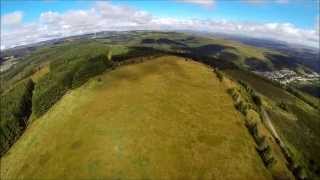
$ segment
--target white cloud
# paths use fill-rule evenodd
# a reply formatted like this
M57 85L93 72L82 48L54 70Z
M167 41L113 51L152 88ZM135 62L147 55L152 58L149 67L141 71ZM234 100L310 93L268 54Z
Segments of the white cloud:
M198 5L205 7L209 7L209 8L213 6L215 2L215 0L178 0L178 2L188 3Z
M82 10L74 10L61 13L48 11L41 14L38 21L26 24L24 23L8 30L7 25L1 25L1 48L8 48L19 45L28 44L45 40L87 33L109 30L191 30L213 32L218 32L245 35L264 38L271 38L284 41L291 43L296 43L314 46L318 47L319 41L318 31L315 29L300 29L289 23L268 23L262 24L258 23L236 22L224 20L218 21L213 20L193 19L162 18L153 16L147 12L138 10L125 6L113 5L107 2L99 2L90 9ZM21 20L16 22L21 22Z
M14 26L18 25L22 22L23 14L21 11L16 11L11 13L10 13L2 16L1 19L1 26L11 27Z

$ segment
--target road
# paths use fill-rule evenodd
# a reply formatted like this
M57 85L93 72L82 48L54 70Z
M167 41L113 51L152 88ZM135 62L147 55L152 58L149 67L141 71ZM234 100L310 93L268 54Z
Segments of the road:
M285 146L279 135L275 129L268 114L264 109L262 106L261 109L262 118L264 121L264 122L269 130L270 130L272 135L277 139L279 140L280 144L280 146L285 147Z

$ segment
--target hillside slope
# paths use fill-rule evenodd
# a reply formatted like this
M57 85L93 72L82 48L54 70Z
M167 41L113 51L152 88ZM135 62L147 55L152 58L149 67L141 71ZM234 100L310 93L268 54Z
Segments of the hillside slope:
M308 102L265 79L253 74L244 71L236 70L225 70L224 72L231 76L235 80L245 82L263 97L265 103L263 105L270 117L270 119L274 125L276 130L288 148L292 159L306 170L307 170L309 176L315 179L320 179L319 173L320 171L319 165L320 157L319 150L320 152L320 110L307 103ZM315 105L319 104L315 99Z
M270 179L271 177L257 154L253 141L246 129L239 113L235 110L232 100L226 92L226 88L206 66L195 62L188 61L172 56L167 56L139 64L123 66L93 79L81 87L68 93L52 108L43 116L33 122L17 142L1 160L1 179L18 178L26 179L33 178L80 179L78 178L151 179L161 178L174 179Z

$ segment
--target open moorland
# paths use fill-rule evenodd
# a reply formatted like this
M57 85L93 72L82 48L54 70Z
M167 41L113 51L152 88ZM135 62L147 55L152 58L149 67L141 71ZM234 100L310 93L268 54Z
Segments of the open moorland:
M208 67L201 64L173 56L165 56L139 64L125 66L92 79L81 87L67 94L43 116L30 125L22 136L2 159L1 178L55 178L66 179L89 178L124 178L153 179L157 178L182 179L189 177L196 179L271 179L270 175L255 151L253 142L239 114L234 107L232 100L228 95L225 87Z

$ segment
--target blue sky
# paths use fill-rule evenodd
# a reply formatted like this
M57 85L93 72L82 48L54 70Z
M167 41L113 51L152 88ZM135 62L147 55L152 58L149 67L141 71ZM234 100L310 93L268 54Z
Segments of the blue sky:
M191 18L212 19L216 20L223 19L237 21L246 21L266 23L267 22L275 22L282 23L289 22L301 28L313 28L316 20L319 15L319 8L317 5L317 0L293 0L286 2L279 3L267 1L265 2L250 2L231 0L224 0L216 1L212 7L195 6L193 3L183 3L173 0L155 0L153 1L137 0L126 1L122 0L118 1L114 0L112 4L127 5L140 10L144 10L158 16L162 17ZM90 8L94 2L90 1L69 1L47 0L29 1L7 0L1 0L1 15L2 15L16 11L22 11L24 15L23 20L25 22L35 21L42 12L51 11L63 12L68 10L85 9Z
M202 0L124 0L94 1L86 0L82 1L76 0L72 1L64 0L39 0L35 1L9 0L1 0L1 49L45 40L92 32L110 30L190 30L227 33L245 35L261 38L267 38L318 47L319 39L319 0Z
M178 1L157 1L156 6L154 1L148 2L142 0L140 1L135 1L127 2L121 1L121 3L129 4L136 7L141 7L149 12L153 12L153 14L166 17L166 16L184 18L189 17L200 18L204 19L208 18L217 20L222 19L240 21L267 22L290 22L301 28L309 28L314 27L316 18L319 14L319 10L315 2L309 1L300 2L276 3L246 3L242 1L228 0L216 1L213 7L209 8L205 8L200 6L194 6L194 4L181 3Z
M1 0L1 15L2 15L17 11L22 11L24 15L23 21L28 22L34 21L38 19L41 13L48 11L53 11L62 12L74 9L83 9L90 8L91 5L92 7L93 2L87 1L69 1L41 0L29 1L9 0Z

